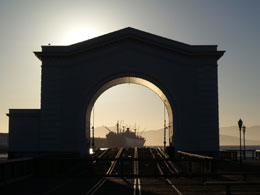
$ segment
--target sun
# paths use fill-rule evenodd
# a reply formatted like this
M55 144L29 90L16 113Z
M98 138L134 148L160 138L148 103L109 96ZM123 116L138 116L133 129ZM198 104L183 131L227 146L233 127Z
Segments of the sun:
M64 39L64 43L68 45L84 41L98 36L98 34L94 29L86 28L77 28L67 32Z

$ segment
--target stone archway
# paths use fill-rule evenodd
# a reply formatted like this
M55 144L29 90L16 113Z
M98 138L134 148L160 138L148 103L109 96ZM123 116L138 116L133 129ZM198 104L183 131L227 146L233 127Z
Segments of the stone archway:
M218 100L218 59L223 55L225 51L218 51L216 45L189 45L131 28L126 28L121 30L86 41L67 46L42 46L42 51L34 53L42 62L41 105L40 110L10 110L9 146L11 154L30 154L69 153L83 156L87 154L86 131L86 114L102 88L117 79L127 77L135 77L144 79L152 83L163 91L173 111L174 147L178 150L197 152L198 151L219 151ZM23 135L26 133L30 139Z

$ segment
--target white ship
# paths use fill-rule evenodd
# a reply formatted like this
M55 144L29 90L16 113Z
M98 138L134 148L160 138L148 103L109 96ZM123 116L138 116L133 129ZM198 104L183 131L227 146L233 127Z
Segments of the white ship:
M140 136L136 135L136 131L134 132L129 129L131 128L127 128L126 131L119 132L119 126L117 122L117 133L114 132L109 129L110 128L104 127L110 132L106 135L106 139L108 146L108 147L113 148L122 147L126 147L130 148L135 147L143 147L143 146L145 142L145 138L144 138Z

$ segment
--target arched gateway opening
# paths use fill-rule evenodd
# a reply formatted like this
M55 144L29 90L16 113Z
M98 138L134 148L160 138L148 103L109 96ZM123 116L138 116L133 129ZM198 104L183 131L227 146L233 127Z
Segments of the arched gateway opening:
M121 76L123 77L116 78L109 81L100 87L93 96L89 103L87 107L86 116L86 137L88 145L90 143L91 131L91 112L96 101L101 94L107 90L117 85L128 83L137 84L144 86L150 89L158 95L161 99L165 106L166 111L167 109L168 117L169 117L168 122L166 126L169 133L169 145L173 147L174 147L173 136L174 138L174 133L173 128L174 130L173 113L173 104L170 103L167 97L163 91L157 86L151 82L145 79L139 77L131 76ZM165 88L164 91L166 91ZM91 145L88 146L91 147Z
M194 152L213 151L219 151L218 97L218 59L223 55L225 51L218 51L216 45L189 45L131 28L127 28L86 41L67 46L42 46L42 51L34 53L42 61L41 100L41 109L11 109L9 113L9 156L29 156L45 154L71 154L81 156L87 155L89 145L86 141L86 136L89 142L89 128L90 112L97 97L105 90L117 84L130 82L144 85L155 91L165 102L170 117L172 138L171 144L178 150Z

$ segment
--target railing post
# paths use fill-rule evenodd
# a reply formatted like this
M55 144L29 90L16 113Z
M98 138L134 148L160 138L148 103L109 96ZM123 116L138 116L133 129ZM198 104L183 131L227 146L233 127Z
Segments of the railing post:
M154 174L156 178L157 176L157 174L156 169L157 171L156 167L157 169L156 162L154 159L153 163L154 167L153 165L154 169Z
M122 158L119 159L120 167L120 176L123 177L123 168L124 170L123 162Z

